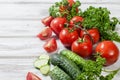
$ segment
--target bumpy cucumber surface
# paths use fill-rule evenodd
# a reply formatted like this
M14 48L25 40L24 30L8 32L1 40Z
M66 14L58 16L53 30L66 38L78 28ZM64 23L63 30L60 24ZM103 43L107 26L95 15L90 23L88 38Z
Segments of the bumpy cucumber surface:
M52 55L50 59L52 64L55 65L59 66L59 67L65 71L68 75L70 75L71 78L73 78L73 80L75 80L80 74L81 73L77 65L73 62L64 56L59 54L56 54Z
M66 57L72 61L80 68L82 68L85 63L86 65L86 61L81 57L75 53L69 50L63 50L59 53L62 55Z
M55 66L52 71L49 72L49 74L52 80L72 80L69 75L64 72L64 71L59 68L60 67Z

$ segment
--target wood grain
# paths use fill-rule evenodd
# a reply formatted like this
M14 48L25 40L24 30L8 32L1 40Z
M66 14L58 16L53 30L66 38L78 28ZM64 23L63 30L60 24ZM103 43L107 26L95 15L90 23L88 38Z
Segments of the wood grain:
M41 18L45 18L44 17L49 15L48 10L48 8L53 4L44 4L46 5L42 4L1 4L0 7L1 12L0 13L0 20L40 20ZM94 4L86 4L81 5L81 9L84 10L90 6L91 5L91 6L100 7L100 6L103 7L107 7L111 12L111 16L120 17L119 13L117 12L120 11L120 5L118 4L112 4L112 7L111 4L96 4L92 3Z

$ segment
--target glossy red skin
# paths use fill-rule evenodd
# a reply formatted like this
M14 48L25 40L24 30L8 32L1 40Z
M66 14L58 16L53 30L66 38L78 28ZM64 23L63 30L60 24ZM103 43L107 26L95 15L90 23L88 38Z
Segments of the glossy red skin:
M108 66L113 64L118 60L119 56L119 50L115 44L111 41L102 41L104 42L100 42L96 47L96 52L100 53L101 56L106 59L106 61L105 65Z
M100 34L98 30L99 29L93 28L86 31L91 35L91 36L93 39L93 43L97 43L100 39ZM85 31L81 30L80 35L81 38L85 33L86 35Z
M74 0L67 0L69 4L69 5L71 8L74 3L75 3Z
M54 18L51 16L49 16L44 18L40 21L46 26L49 26L50 28L50 24L51 22Z
M70 47L75 40L78 39L79 36L76 30L75 30L71 32L68 32L70 31L66 28L65 28L60 32L59 37L59 38L62 43L65 47Z
M78 22L82 22L83 20L84 19L80 16L75 16L70 20L70 24L71 26Z
M64 18L58 17L52 20L50 25L52 30L53 30L56 35L58 36L60 32L64 27L64 24L68 21Z
M42 40L45 40L51 37L52 35L52 31L50 27L45 27L47 28L43 28L45 29L41 31L41 32L36 36Z
M44 45L44 49L49 53L53 52L57 50L57 43L55 38L50 39L48 42L47 41Z
M26 75L26 80L41 80L39 77L31 72L28 72L27 77Z
M83 42L78 42L78 39L72 43L71 50L76 53L80 56L84 58L90 57L92 53L92 42L90 40L86 39L83 40Z

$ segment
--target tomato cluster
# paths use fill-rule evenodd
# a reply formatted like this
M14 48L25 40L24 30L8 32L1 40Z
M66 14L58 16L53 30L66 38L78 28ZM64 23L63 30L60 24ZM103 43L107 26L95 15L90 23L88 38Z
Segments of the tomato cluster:
M60 40L62 44L66 47L68 47L74 52L81 56L81 57L86 58L91 57L93 54L93 45L96 44L97 44L95 51L95 53L97 53L101 55L102 57L106 59L106 64L104 65L110 65L116 62L118 58L119 54L119 50L115 44L111 41L104 41L100 42L100 34L98 29L96 28L92 28L88 30L83 28L81 24L83 22L84 18L80 16L75 16L69 21L65 18L67 17L55 17L49 16L41 20L42 23L46 26L47 26L42 32L37 35L37 37L38 37L42 40L51 39L49 40L45 43L44 48L47 52L53 52L57 50L57 43L55 38L49 39L51 38L52 34L52 30ZM71 5L75 3L74 2L73 0L68 0L69 4L69 6L73 6ZM66 8L61 6L60 5L60 10L62 11Z

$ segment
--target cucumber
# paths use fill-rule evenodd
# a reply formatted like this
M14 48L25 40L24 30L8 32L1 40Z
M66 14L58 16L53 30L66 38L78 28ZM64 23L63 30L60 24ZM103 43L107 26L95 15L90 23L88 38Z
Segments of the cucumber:
M52 80L72 80L71 77L58 67L56 66L52 69L53 70L49 72L49 74Z
M72 78L74 79L72 80L75 80L80 74L81 73L79 69L76 64L67 58L62 55L58 54L55 54L51 56L50 60L53 65L57 65L58 66L62 69Z
M63 50L59 53L62 55L66 57L75 63L80 69L84 67L82 66L86 64L86 61L81 57L75 53L69 50Z
M39 69L43 66L47 64L48 64L48 59L38 59L34 62L34 66Z
M49 73L50 69L50 65L47 64L45 65L40 68L40 72L45 75L47 75Z
M39 59L48 59L49 61L49 58L50 60L49 55L45 54L43 54L39 56Z
M43 54L41 55L40 55L38 59L34 62L34 66L39 69L43 66L48 64L49 63L49 59L50 59L48 55L44 54Z

